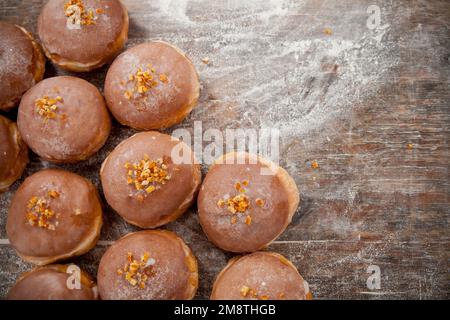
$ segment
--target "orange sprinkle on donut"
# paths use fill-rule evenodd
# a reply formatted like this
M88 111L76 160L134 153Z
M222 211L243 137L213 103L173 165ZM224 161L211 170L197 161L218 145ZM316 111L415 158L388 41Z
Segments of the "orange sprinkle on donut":
M59 95L55 98L50 98L50 97L46 95L41 98L36 100L35 101L36 112L46 121L49 119L55 119L57 115L58 106L57 105L58 102L63 102L63 100Z
M225 204L225 201L223 199L219 199L217 203L217 207L218 206L222 208Z
M243 213L244 212L250 208L250 201L249 199L246 195L240 194L232 198L229 198L226 202L228 210L233 214L237 212Z
M238 182L235 185L236 192L237 191L241 193L245 193L246 191L244 187L248 186L248 183L250 183L246 180L245 179L242 183Z
M259 295L256 290L253 289L245 285L243 285L240 290L240 294L242 297L249 298L256 298L260 300L268 300L271 298L267 295Z
M168 172L168 168L163 159L159 159L153 160L149 159L148 155L144 155L144 158L140 161L136 163L132 164L128 162L124 166L127 170L127 183L134 186L137 191L142 191L148 194L152 193L162 185L172 178L171 177Z
M49 192L48 190L48 195L52 198L57 198L59 197L59 193L55 190L50 190Z
M328 35L332 35L332 33L333 33L331 28L325 28L323 31L324 34L330 36Z
M148 279L156 274L153 268L155 261L154 259L150 259L150 254L147 252L144 253L139 260L134 259L133 255L130 251L127 255L127 262L124 267L117 270L117 274L124 277L125 280L134 287L135 286L139 287L140 289L144 289L146 285Z
M151 89L159 85L160 82L166 84L170 81L166 74L162 73L158 75L153 67L149 63L146 70L139 68L137 70L134 74L129 74L126 82L124 79L123 83L133 82L133 86L131 89L125 90L124 95L126 99L130 100L136 94L141 95L147 93Z
M95 24L95 20L96 18L93 10L86 10L84 5L81 0L70 0L64 4L64 9L66 17L70 18L75 17L75 23L78 23L82 25L91 25ZM101 14L103 9L99 8L101 9L96 9L97 14ZM80 16L75 16L78 14Z
M167 75L166 75L163 73L164 74L160 74L159 77L160 81L164 83L168 83L168 79Z
M55 230L58 222L54 223L50 223L50 220L55 217L56 217L56 213L50 208L49 201L42 197L34 196L29 199L27 206L27 211L26 216L27 220L30 225L51 230ZM56 190L51 190L46 194L52 199L58 198L59 194Z
M258 297L258 293L253 289L245 285L241 287L240 291L240 295L243 297L253 298L257 298Z
M245 188L249 185L249 180L242 180L244 181L234 183L234 188L239 194L232 197L225 196L225 199L219 199L216 205L220 208L226 207L229 212L233 214L230 221L232 225L238 222L238 217L235 215L239 213L244 213L248 211L251 207L251 202L250 197L244 194L246 192ZM262 199L258 198L254 201L259 207L263 207L266 202ZM245 219L245 223L250 226L252 222L252 217L248 214Z
M232 197L227 196L223 199L219 199L216 205L220 208L226 208L229 212L233 214L230 221L232 225L238 223L238 218L235 214L243 213L247 212L251 207L251 201L250 197L244 194L246 191L244 187L246 187L250 184L248 180L242 180L244 181L234 183L234 189L240 193ZM263 207L266 201L258 197L255 201L256 205L260 207ZM248 213L245 219L245 224L251 225L252 221L252 217Z
M240 290L240 292L241 296L246 297L247 297L248 294L251 289L248 287L244 285Z

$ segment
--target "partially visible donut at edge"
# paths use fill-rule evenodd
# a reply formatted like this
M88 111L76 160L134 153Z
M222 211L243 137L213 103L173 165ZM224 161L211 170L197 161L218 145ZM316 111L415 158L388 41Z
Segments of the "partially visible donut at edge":
M218 275L215 280L210 299L215 300L312 300L312 295L309 290L309 286L292 263L282 255L274 252L256 252L251 254L231 259L224 269Z
M7 296L7 300L98 300L98 295L97 285L93 279L84 271L73 265L59 265L55 264L36 268L23 274L10 289ZM72 270L72 266L77 268ZM79 284L75 283L79 280Z
M25 92L43 78L45 70L45 58L39 45L34 40L31 34L22 27L5 22L0 21L0 110L7 110L16 106Z
M200 89L198 74L193 64L181 50L165 42L159 41L144 43L131 48L119 55L112 64L106 76L104 92L108 107L114 116L120 123L139 130L148 130L166 128L181 122L192 110L198 101Z
M102 300L189 300L194 297L198 286L198 268L196 258L184 241L174 233L166 230L147 230L128 234L114 243L105 253L101 259L98 270L97 278L99 293Z
M200 189L197 201L200 223L206 235L211 242L223 250L240 253L253 252L265 247L278 237L286 228L291 221L300 201L299 192L295 182L285 170L273 163L259 156L241 152L237 153L231 152L216 160L209 170Z
M45 54L55 64L64 69L77 72L86 72L98 68L111 61L122 49L128 38L129 20L126 7L118 0L49 0L42 10L38 19L38 33L42 43Z
M7 235L11 245L24 260L39 265L44 265L84 254L94 247L99 237L102 224L102 209L98 192L92 183L85 178L73 173L58 169L46 169L29 176L18 189L12 199L7 218L6 229Z
M4 191L18 179L22 174L28 162L28 148L23 141L15 123L0 115L0 193Z
M201 180L200 166L195 163L194 155L190 147L184 143L168 135L152 131L138 133L120 143L103 162L100 172L101 181L105 197L109 205L128 222L143 228L155 228L175 220L187 210L195 200ZM184 157L179 159L173 158L179 154Z
M69 76L61 76L48 78L40 82L28 91L23 97L19 107L18 120L18 127L22 137L29 147L44 160L59 163L72 163L85 160L98 151L105 144L111 129L111 120L102 96L96 87L83 79Z

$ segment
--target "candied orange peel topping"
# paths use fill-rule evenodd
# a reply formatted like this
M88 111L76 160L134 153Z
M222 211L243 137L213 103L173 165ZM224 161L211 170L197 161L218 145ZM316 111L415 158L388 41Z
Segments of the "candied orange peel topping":
M265 201L263 199L259 198L258 197L255 201L255 202L259 207L263 207L265 205Z
M55 98L50 98L50 97L46 95L41 98L36 100L35 101L36 112L43 118L44 118L46 122L48 119L53 119L57 117L58 103L63 102L63 100L59 95Z
M251 201L250 197L246 195L246 187L250 185L248 180L243 180L234 184L234 189L239 193L232 197L227 197L219 199L216 205L221 208L225 208L232 214L231 221L230 219L231 224L236 224L238 221L238 214L243 214L247 212L251 207ZM262 199L258 198L255 200L255 204L260 207L264 207L265 201ZM248 214L247 214L244 221L246 225L252 225L252 217Z
M87 10L81 0L70 0L64 4L64 8L65 14L67 18L75 17L75 23L78 23L82 25L92 25L96 23L95 21L96 17L95 17L94 10L91 9ZM102 14L104 9L99 8L95 10L96 14Z
M243 285L240 290L240 295L245 298L253 298L261 300L267 300L271 298L267 295L258 295L257 291L245 285Z
M253 290L248 287L244 285L240 290L240 292L241 296L246 297L249 295L250 291L251 291Z
M51 230L55 230L59 222L52 223L53 218L57 218L57 214L50 208L50 201L43 197L34 196L29 199L27 206L27 211L26 216L27 220L30 225ZM55 190L50 190L47 194L50 199L55 199L59 197L59 193Z
M330 36L328 35L332 35L333 32L331 28L325 28L323 31L324 34Z
M245 193L246 191L244 187L247 187L249 183L249 181L247 180L245 180L241 182L236 182L235 185L236 192L237 191L241 193Z
M146 252L142 255L141 255L140 259L136 260L130 251L127 255L127 261L123 267L118 269L116 273L120 276L123 276L126 281L134 287L138 287L144 289L149 278L153 277L156 274L153 267L155 263L154 259L150 258L150 253Z
M163 73L159 75L159 80L164 83L168 83L168 79L167 75L166 75Z
M49 196L54 199L59 197L59 193L55 190L52 190L48 191L47 195L48 193L48 197Z
M239 194L232 198L227 199L226 202L227 207L228 211L229 211L234 214L238 212L243 213L250 208L250 201L248 196L241 194Z
M150 194L163 185L169 180L171 179L171 175L169 174L167 165L165 164L163 159L161 158L155 160L151 160L148 155L144 155L144 158L140 161L136 163L131 163L127 162L124 167L127 169L127 183L134 186L137 191L145 191L146 194Z
M151 89L157 86L161 83L167 84L170 81L167 75L163 73L157 74L156 70L149 64L146 70L139 68L137 70L134 74L129 74L127 81L123 81L124 84L131 82L133 84L131 89L125 91L124 95L126 99L130 99L136 95L141 95L147 93Z

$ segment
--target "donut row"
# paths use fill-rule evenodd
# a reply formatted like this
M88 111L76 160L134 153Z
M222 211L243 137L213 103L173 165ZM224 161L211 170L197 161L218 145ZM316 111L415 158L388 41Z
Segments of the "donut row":
M54 264L36 268L22 275L10 290L7 297L10 300L131 300L166 300L170 299L185 300L194 298L198 285L198 271L195 257L181 239L171 232L163 230L150 230L132 233L117 241L105 254L101 260L97 276L98 284L85 272L74 265ZM309 300L313 298L307 284L293 264L280 254L273 252L256 252L248 255L232 258L217 277L212 287L211 300ZM133 254L130 249L142 254Z
M104 145L111 131L110 113L122 124L142 131L123 141L106 157L100 169L100 179L107 204L127 222L145 230L129 234L118 240L104 253L99 265L96 282L80 269L77 288L67 285L72 279L73 265L60 263L90 251L96 244L101 232L103 216L101 199L95 186L87 178L59 169L42 170L26 178L12 198L8 213L6 230L10 242L20 257L38 267L22 276L10 290L9 299L192 299L198 287L199 276L196 258L182 239L172 232L156 229L180 217L193 203L197 203L200 224L208 239L215 245L225 251L250 254L232 259L217 277L212 290L211 299L306 299L311 297L307 284L292 263L277 253L260 251L277 238L288 226L299 204L299 193L295 182L284 169L259 156L246 153L230 153L218 158L210 168L203 182L200 168L190 147L181 141L153 130L170 127L182 121L196 105L199 97L199 79L194 66L184 53L168 43L157 41L141 44L127 50L115 58L107 73L104 86L104 98L96 87L83 79L68 76L43 79L45 56L62 69L79 72L90 71L112 61L127 41L129 24L127 10L119 0L49 0L38 19L38 32L42 47L21 27L0 21L0 109L7 110L19 104L17 124L0 115L0 192L5 190L20 177L28 161L28 147L42 159L56 163L72 163L88 159Z

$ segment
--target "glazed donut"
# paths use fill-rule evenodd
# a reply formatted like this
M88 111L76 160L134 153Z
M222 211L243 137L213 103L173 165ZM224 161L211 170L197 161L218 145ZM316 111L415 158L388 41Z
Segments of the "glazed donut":
M194 163L194 154L186 144L167 135L156 132L141 132L125 140L117 146L105 160L102 165L100 172L101 180L106 200L112 208L128 222L143 228L154 228L168 223L176 219L183 214L194 201L201 181L200 165ZM184 163L173 158L172 151L181 147L186 157Z
M198 285L198 269L196 259L184 241L172 232L164 230L148 230L128 234L113 244L104 254L100 262L97 278L100 297L105 300L188 300L194 298Z
M40 47L34 40L30 33L23 28L12 24L0 21L0 110L6 110L16 106L25 92L43 78L45 67L45 59Z
M22 175L28 161L28 149L22 139L15 123L0 115L0 193L4 191Z
M299 193L294 181L285 170L258 156L245 153L236 153L232 152L225 155L214 163L207 174L200 189L198 200L199 221L209 240L223 250L235 252L252 252L261 249L277 238L285 229L290 222L299 204Z
M71 163L87 159L101 148L107 140L111 127L111 121L102 96L96 87L83 79L67 76L63 76L45 79L29 90L23 97L19 107L18 120L18 128L24 140L31 149L43 159L52 162Z
M139 45L129 49L116 58L107 73L104 92L108 107L114 116L120 123L139 130L146 130L166 128L181 122L191 111L198 101L199 95L199 80L195 67L182 51L166 42L156 41Z
M98 68L111 61L123 47L128 37L129 20L126 8L117 0L49 0L42 10L38 20L38 33L42 43L45 54L55 64L64 69L77 72L86 72Z
M255 300L299 300L312 299L312 295L309 291L309 287L296 268L291 262L281 255L273 252L256 252L248 255L231 259L224 269L218 275L214 283L211 296L211 300L244 300L248 299Z
M9 291L7 298L9 300L97 300L98 296L96 283L90 278L88 274L74 265L50 265L42 267L38 267L33 270L22 275L12 288ZM79 287L72 283L71 275L77 277L75 281L79 281ZM75 266L80 275L75 275L74 270L71 270L71 266Z
M24 260L39 265L43 265L83 254L90 250L98 240L102 223L102 210L100 200L96 189L89 180L70 172L57 169L47 169L38 172L27 178L15 193L8 213L6 229L10 243Z

